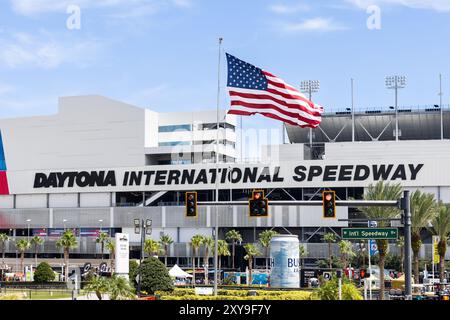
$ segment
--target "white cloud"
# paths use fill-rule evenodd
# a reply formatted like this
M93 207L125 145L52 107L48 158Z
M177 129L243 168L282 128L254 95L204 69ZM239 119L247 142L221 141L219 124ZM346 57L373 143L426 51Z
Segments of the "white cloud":
M371 5L380 5L378 6L386 5L390 5L405 6L410 8L419 9L425 9L434 10L440 12L450 12L450 0L345 0L346 2L351 4L359 8L364 9Z
M302 22L298 23L284 23L280 28L285 32L291 33L302 32L307 32L311 31L324 32L338 31L347 29L346 27L336 22L332 18L328 18L316 17L318 18L307 19Z
M0 84L0 97L8 94L14 91L16 89L12 86L7 84L1 83Z
M58 67L63 64L70 63L78 65L83 65L89 63L90 61L102 47L101 43L91 40L87 40L80 42L69 42L59 41L49 35L41 33L37 36L32 35L25 33L14 33L10 35L0 35L0 66L11 68L23 68L36 67L46 69L52 69Z
M296 13L302 11L308 11L311 9L308 5L300 3L298 4L290 5L280 4L282 3L278 4L270 5L269 10L277 14L291 14Z
M147 13L152 13L165 6L173 6L181 8L187 8L192 6L192 0L10 0L13 10L17 13L22 15L31 16L44 13L65 12L69 5L79 5L82 9L89 8L106 8L115 9L124 14L129 11L134 12L134 17L139 9L143 9ZM153 8L153 10L149 10L149 8Z

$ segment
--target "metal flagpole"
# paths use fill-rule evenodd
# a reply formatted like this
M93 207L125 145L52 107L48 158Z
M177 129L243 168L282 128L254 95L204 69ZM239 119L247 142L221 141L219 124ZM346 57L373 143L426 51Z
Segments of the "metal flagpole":
M445 139L444 138L443 123L443 116L442 95L443 97L442 88L442 74L439 74L440 88L439 97L440 95L440 105L439 103L440 109L440 122L441 136L441 140Z
M219 47L218 70L218 76L217 99L217 125L216 148L216 172L215 195L215 199L217 203L219 200L218 179L218 175L219 149L219 128L220 130L219 121L219 117L220 95L220 78L221 56L221 51L223 38L221 36L219 39ZM214 295L217 296L218 268L218 211L218 207L216 204L215 209L215 231L214 238L215 242L214 259Z
M356 141L355 140L355 123L354 106L354 80L355 79L351 78L351 100L352 118L352 142Z

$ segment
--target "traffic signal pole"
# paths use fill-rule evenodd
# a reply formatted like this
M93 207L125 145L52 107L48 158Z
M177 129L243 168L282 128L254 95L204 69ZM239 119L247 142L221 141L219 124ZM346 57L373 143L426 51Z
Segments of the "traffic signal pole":
M409 191L404 191L404 196L402 200L403 217L404 235L405 242L404 245L404 254L405 258L404 262L405 276L405 300L412 300L412 275L411 244L411 221L410 200Z

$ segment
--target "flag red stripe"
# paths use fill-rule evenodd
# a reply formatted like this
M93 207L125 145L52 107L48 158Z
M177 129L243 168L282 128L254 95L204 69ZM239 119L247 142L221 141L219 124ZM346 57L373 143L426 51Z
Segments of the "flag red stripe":
M238 92L230 90L229 92L230 96L236 96L244 98L253 99L266 99L271 100L277 103L287 107L290 108L301 111L310 114L314 116L321 116L321 113L318 111L312 111L305 107L299 104L292 104L285 102L287 101L277 99L272 96L264 94L255 94Z
M250 116L256 114L260 114L266 117L267 117L284 122L294 126L299 126L302 128L308 127L312 127L314 128L318 126L306 124L304 125L300 125L297 123L270 113L262 112L249 112L238 110L231 110L227 113L230 114L244 116Z
M268 88L267 91L272 90L276 91L277 93L285 97L298 100L301 100L309 104L311 106L310 107L314 108L314 103L303 97L299 95L290 94L273 89ZM278 88L292 91L300 93L298 90L293 90L289 87L282 84L278 83L268 80L268 83Z
M306 118L296 113L287 112L284 110L274 105L270 104L259 104L249 103L242 101L231 101L231 105L234 106L242 106L255 109L271 109L275 110L284 115L290 118L298 119L299 120L306 123L313 124L320 124L320 121L318 121ZM254 111L257 112L259 111Z
M0 171L0 195L9 195L9 189L7 180L7 176L5 171Z

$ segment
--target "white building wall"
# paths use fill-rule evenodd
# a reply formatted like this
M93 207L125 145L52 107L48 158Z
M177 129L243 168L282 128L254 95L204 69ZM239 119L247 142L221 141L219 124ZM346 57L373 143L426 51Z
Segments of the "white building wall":
M10 195L0 195L0 209L12 209L14 206L14 196Z
M191 238L195 235L200 234L198 235L208 236L212 236L212 228L195 228L197 229L189 228L181 228L180 231L180 241L178 242L190 242Z
M27 195L16 195L16 208L19 209L24 208L28 209L35 208L46 208L47 206L47 195L45 194L29 194Z
M70 193L66 194L49 194L49 206L52 208L71 208L78 207L78 194L74 193Z
M110 207L111 197L110 193L81 193L80 196L80 207Z
M140 108L99 96L60 97L58 114L51 116L0 120L6 159L8 170L26 170L80 168L93 168L113 166L124 166L145 165L144 144L145 118L144 114L145 110Z

